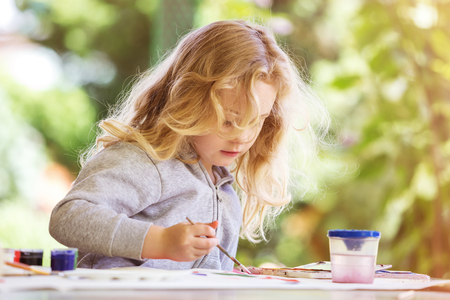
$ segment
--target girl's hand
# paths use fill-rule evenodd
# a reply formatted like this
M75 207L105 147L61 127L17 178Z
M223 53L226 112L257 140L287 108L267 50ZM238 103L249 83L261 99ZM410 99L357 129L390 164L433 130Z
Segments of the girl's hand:
M167 228L154 225L151 226L145 238L142 253L142 258L163 259L168 259L176 261L193 261L211 252L218 244L218 240L215 236L215 229L218 225L218 221L206 224L200 223L193 225L187 222L183 222Z

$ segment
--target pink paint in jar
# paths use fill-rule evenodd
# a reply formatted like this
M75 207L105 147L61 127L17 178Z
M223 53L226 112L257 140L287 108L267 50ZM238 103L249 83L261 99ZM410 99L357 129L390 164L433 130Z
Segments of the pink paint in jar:
M378 245L380 237L380 232L376 231L360 230L329 230L328 234L330 245L330 254L332 278L332 282L343 283L365 283L372 284L375 276L375 268L378 249Z

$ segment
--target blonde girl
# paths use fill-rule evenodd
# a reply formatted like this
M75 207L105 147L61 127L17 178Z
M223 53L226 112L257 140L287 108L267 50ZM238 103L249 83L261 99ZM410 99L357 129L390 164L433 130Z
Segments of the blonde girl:
M287 55L280 49L271 33L264 27L241 21L220 21L191 32L180 41L178 45L159 65L142 75L115 113L100 123L103 133L97 138L97 147L88 153L88 158L70 192L54 209L50 223L50 234L61 243L80 250L79 267L106 268L130 266L140 266L168 269L206 268L231 270L234 264L215 246L220 243L232 256L236 253L239 235L254 242L264 238L265 224L278 214L291 199L287 190L289 170L286 160L286 132L292 124L289 115L293 104L304 102L304 86ZM306 122L306 113L296 116ZM186 223L186 216L197 224ZM240 198L233 187L238 186Z

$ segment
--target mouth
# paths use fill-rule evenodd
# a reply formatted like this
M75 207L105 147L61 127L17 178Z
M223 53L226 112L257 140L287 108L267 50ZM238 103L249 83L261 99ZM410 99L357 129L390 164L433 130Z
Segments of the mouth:
M239 152L229 151L220 150L222 151L220 152L226 156L231 157L235 157L239 155Z

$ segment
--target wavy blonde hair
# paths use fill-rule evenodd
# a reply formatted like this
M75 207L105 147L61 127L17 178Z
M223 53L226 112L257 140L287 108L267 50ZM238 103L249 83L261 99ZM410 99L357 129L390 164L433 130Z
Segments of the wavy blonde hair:
M238 185L243 209L243 224L240 235L253 242L265 239L264 232L267 224L275 218L290 201L291 197L288 192L289 170L287 159L287 145L285 141L287 130L292 124L290 116L293 103L302 103L302 98L306 87L287 54L281 50L271 32L265 27L258 25L252 25L245 21L236 21L219 21L193 31L182 39L174 50L167 54L157 66L142 74L137 82L109 118L102 121L99 126L104 130L97 139L97 146L86 152L86 157L90 157L103 147L107 147L120 141L131 143L140 147L156 160L179 159L186 163L195 163L198 159L190 159L184 154L192 152L191 137L202 135L215 131L224 134L221 130L227 114L220 96L222 89L238 88L245 92L246 110L234 125L234 135L260 122L255 116L259 116L259 104L253 88L259 80L272 84L278 92L273 107L253 145L246 154L236 159L235 163L231 170L234 174ZM306 108L301 115L295 116L301 119L306 128L308 119Z

